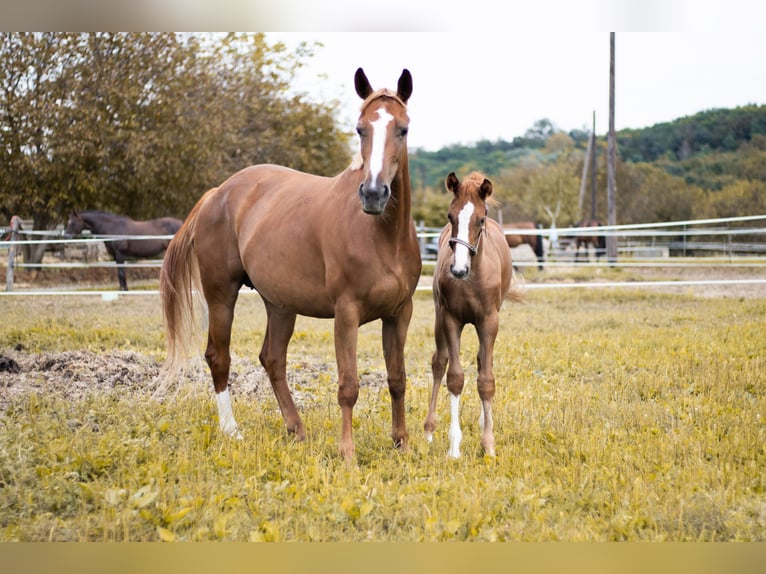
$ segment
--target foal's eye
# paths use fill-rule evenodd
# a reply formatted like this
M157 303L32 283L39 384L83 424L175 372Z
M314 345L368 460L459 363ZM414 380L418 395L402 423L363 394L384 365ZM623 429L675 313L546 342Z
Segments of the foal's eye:
M359 136L360 137L364 137L365 133L366 133L363 127L358 127L357 126L356 131Z
M401 128L399 132L399 136L402 137L402 138L407 136L409 129L407 128Z

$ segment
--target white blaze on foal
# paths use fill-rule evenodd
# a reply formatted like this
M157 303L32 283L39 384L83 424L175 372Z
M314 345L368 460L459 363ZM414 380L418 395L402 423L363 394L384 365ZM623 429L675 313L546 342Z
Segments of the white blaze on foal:
M470 252L466 244L469 244L469 234L471 217L474 211L474 204L468 201L458 214L458 231L457 238L465 243L455 243L454 256L453 271L459 273L466 273L470 268L470 263L471 257Z

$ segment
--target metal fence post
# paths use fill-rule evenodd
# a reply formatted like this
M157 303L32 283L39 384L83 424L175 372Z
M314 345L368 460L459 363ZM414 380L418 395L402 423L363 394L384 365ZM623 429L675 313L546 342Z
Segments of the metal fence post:
M16 242L18 239L18 232L21 226L19 217L14 215L11 219L10 226L10 243L8 255L8 262L6 276L6 291L9 292L13 291L14 272L16 252Z

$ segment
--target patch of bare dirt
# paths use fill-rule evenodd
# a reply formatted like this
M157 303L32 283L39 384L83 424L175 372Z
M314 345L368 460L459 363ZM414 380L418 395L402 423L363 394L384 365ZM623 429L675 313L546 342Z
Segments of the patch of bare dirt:
M115 392L124 395L152 396L158 386L161 364L149 356L130 351L116 351L104 354L81 350L52 353L26 353L22 349L0 354L0 410L5 410L11 402L30 393L42 393L74 401L82 399L91 393ZM326 378L335 381L335 366L317 360L306 359L290 364L288 368L288 384L296 404L300 409L326 397L325 390L318 388L317 381ZM233 358L230 379L230 388L233 395L243 396L256 401L273 399L273 392L265 371L256 359ZM202 359L191 361L181 378L169 387L165 397L171 397L182 388L208 393L213 392L209 370ZM385 373L374 373L363 376L362 386L385 385Z

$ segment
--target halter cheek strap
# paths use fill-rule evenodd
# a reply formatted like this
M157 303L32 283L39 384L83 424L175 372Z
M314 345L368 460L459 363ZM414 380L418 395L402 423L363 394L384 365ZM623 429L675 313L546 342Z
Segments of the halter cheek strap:
M459 244L465 246L469 251L472 256L476 255L478 250L482 235L484 231L484 226L482 226L479 231L478 237L475 245L472 245L466 241L456 237L453 237L448 240L448 243L452 246Z

